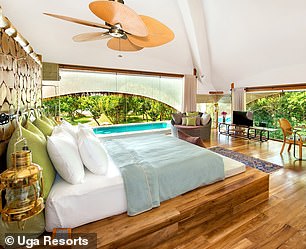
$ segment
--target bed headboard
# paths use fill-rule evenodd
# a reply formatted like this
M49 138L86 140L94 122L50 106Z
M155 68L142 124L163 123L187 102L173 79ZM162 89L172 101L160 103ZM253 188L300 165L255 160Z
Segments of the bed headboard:
M21 111L41 106L41 93L42 79L41 60L33 50L28 41L14 28L15 32L4 32L13 26L9 20L9 19L0 14L0 18L2 22L0 22L0 114L2 113L12 115L16 113L17 109L17 101L19 97L19 106ZM14 118L6 124L0 124L0 173L6 166L5 157L7 144L14 130Z

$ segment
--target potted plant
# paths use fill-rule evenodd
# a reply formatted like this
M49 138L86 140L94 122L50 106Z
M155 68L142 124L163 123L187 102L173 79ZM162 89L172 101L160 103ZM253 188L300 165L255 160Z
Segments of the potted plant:
M223 117L223 123L227 122L226 121L226 118L227 112L223 111L222 110L221 114Z

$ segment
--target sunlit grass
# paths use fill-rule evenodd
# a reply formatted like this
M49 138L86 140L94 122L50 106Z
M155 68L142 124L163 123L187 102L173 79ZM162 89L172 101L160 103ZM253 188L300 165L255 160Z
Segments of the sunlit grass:
M80 123L83 124L87 124L94 127L99 126L98 124L99 123L101 125L107 125L112 124L111 120L104 114L102 114L100 118L96 121L98 121L98 123L92 118L92 116L85 116L77 117L72 120L70 116L63 116L63 119L67 121L73 125L76 125ZM140 123L147 122L146 118L145 121L142 116L143 115L128 115L125 122L123 123ZM148 118L148 122L152 122L152 120L149 116Z
M91 122L92 118L93 117L84 116L76 118L75 117L73 121L71 118L72 117L67 116L63 116L63 119L67 121L73 125L77 125L79 123L84 124L90 122Z

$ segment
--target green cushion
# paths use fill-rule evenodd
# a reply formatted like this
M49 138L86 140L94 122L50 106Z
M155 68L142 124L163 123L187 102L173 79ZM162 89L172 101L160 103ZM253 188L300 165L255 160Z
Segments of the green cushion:
M34 122L33 123L46 137L49 136L51 136L53 130L53 126L49 125L48 123L44 121L39 118L36 118Z
M200 114L197 112L186 112L186 116L191 117L197 116Z
M42 138L43 141L46 141L45 135L34 125L28 120L27 119L25 126L26 129L32 132L37 135L41 138Z
M20 229L17 222L13 222L8 224L3 222L1 216L0 217L0 245L4 247L6 246L4 241L5 237L5 234L10 233L14 234L19 233L20 233L27 236L26 238L31 238L33 239L38 237L44 232L45 228L45 221L44 212L41 212L41 213L29 219L25 222L25 225L24 230Z
M37 163L42 167L43 171L44 196L45 200L46 199L50 191L52 185L54 181L56 172L55 171L47 152L47 144L45 139L43 139L38 135L22 127L22 135L27 141L28 146L32 153L32 159L33 163ZM7 154L7 166L11 168L11 155L14 151L14 146L19 136L19 129L16 129L13 134L8 145ZM16 150L20 150L24 143L19 143Z
M49 119L53 124L53 126L57 126L58 124L55 120L55 118L53 117L49 117Z
M54 126L53 122L47 117L44 115L42 115L41 118L41 120L45 121L45 122L51 126Z
M196 126L196 117L186 117L186 122L187 120L186 125L189 126Z

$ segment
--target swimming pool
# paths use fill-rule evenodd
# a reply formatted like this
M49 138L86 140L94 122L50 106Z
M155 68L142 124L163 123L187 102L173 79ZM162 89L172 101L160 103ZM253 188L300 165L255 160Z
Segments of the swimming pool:
M133 124L115 125L98 127L94 128L94 133L98 135L103 135L121 133L134 133L138 132L138 133L146 131L163 130L169 130L171 125L167 122L152 122L150 123L141 123Z

